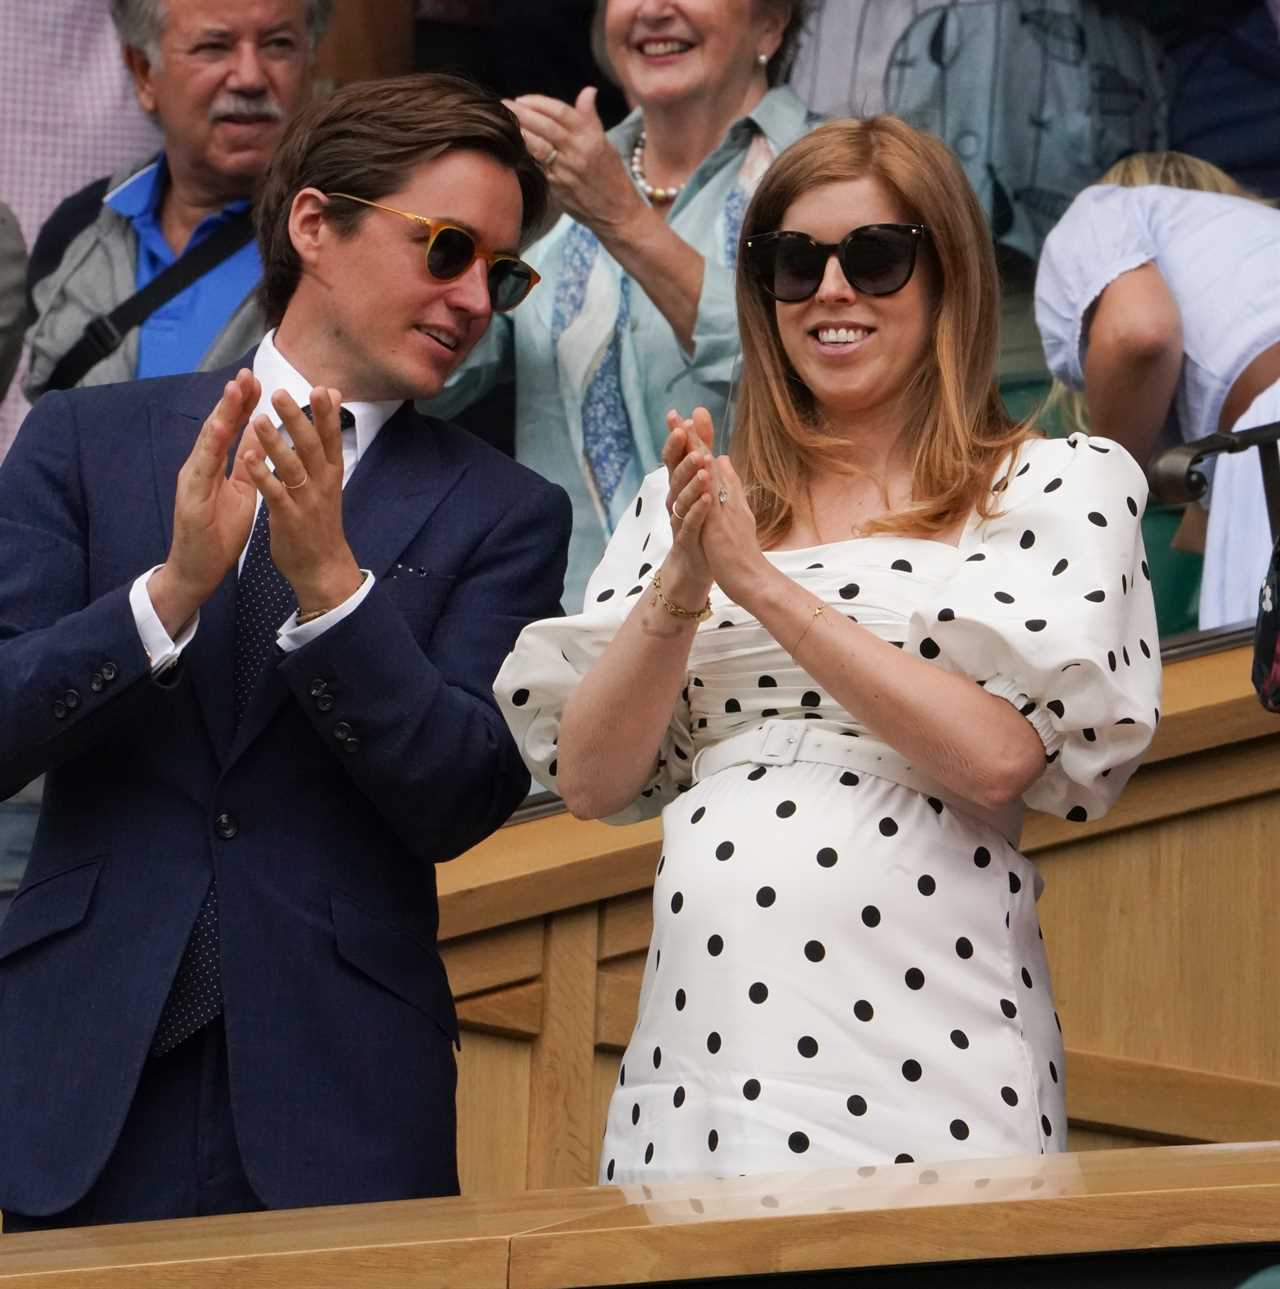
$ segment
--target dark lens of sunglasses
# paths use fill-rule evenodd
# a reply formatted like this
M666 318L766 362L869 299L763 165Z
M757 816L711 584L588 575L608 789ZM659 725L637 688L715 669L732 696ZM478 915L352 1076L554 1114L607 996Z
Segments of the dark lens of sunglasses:
M850 284L857 290L869 295L886 295L901 289L910 278L914 266L915 252L915 237L910 233L895 229L864 228L856 231L842 245L839 256L841 268Z
M530 289L531 277L529 269L522 262L504 259L495 261L490 267L488 274L488 289L493 309L498 312L508 311L520 303Z
M784 302L799 302L813 295L820 284L825 269L826 255L805 236L783 236L771 244L772 260L771 271L766 271L764 279L777 299Z
M450 280L465 272L475 258L475 242L463 229L445 228L439 231L431 242L427 254L427 267L432 276L440 280Z

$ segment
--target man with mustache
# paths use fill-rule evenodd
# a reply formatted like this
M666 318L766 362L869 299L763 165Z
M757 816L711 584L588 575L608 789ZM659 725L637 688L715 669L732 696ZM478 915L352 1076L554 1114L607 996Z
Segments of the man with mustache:
M32 402L47 390L215 368L241 355L266 329L255 295L262 267L250 226L253 194L288 120L307 97L310 65L329 20L333 0L112 0L112 14L141 105L160 125L164 149L145 164L100 180L68 198L47 221L34 246L28 280L35 320L27 336L31 352L24 390ZM111 315L186 256L190 277L171 298L155 303L140 321Z

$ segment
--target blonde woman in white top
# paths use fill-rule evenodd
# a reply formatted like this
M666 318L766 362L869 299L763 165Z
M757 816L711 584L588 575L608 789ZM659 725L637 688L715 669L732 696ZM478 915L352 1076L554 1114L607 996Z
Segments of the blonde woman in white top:
M1207 186L1214 168L1176 154L1128 160L1118 177L1127 184L1153 176L1139 186L1096 185L1081 192L1045 242L1036 282L1036 315L1050 371L1069 388L1084 391L1092 431L1122 441L1139 461L1148 460L1171 413L1184 440L1280 421L1280 213L1258 199L1168 184ZM1216 458L1200 602L1201 629L1253 619L1271 545L1257 449Z

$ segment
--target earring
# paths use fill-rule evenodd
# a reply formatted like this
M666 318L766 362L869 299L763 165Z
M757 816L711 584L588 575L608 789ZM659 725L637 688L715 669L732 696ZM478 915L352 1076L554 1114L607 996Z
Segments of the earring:
M762 68L766 67L769 60L769 56L762 52L757 54L756 61L757 65Z

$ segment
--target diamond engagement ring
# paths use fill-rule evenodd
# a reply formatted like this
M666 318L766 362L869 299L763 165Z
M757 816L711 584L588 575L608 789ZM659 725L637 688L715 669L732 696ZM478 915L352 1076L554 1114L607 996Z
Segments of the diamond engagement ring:
M725 488L721 487L718 492L718 501L721 506L725 505L729 498L729 494Z

